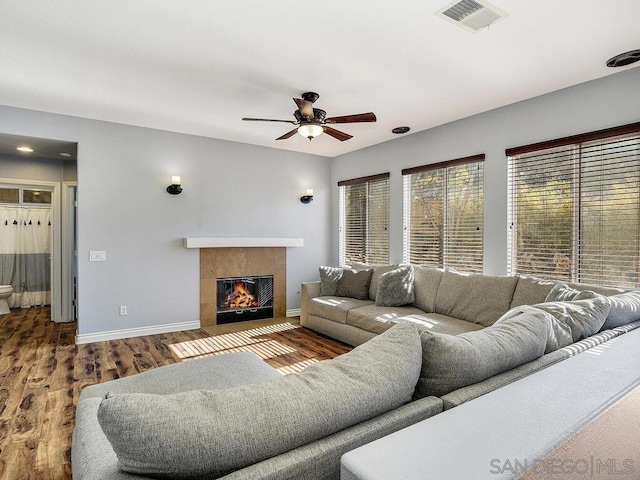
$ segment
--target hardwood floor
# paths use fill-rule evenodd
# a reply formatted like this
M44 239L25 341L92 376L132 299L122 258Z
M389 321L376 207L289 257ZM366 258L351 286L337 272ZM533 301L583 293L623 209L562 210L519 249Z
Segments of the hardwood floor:
M229 326L212 335L201 329L162 335L156 335L80 345L75 344L76 323L57 324L50 321L49 307L13 310L10 314L0 316L0 480L35 479L61 480L71 478L70 452L76 402L83 387L130 375L160 366L199 357L235 351L252 351L283 373L298 372L311 363L331 358L349 351L351 347L324 337L302 327L290 319Z

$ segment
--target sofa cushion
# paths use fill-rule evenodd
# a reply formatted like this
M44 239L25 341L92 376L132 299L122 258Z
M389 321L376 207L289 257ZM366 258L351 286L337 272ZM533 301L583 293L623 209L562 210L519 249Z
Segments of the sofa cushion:
M570 346L559 349L550 354L546 354L539 358L508 371L491 377L486 380L474 385L462 388L443 396L445 410L452 408L472 399L523 378L547 367L597 346L623 333L613 330L609 330L572 344Z
M508 276L493 276L470 274L463 274L448 270L443 273L442 281L439 286L435 304L435 312L487 326L491 325L506 312L509 310L515 287L518 281L518 277Z
M553 280L542 279L531 276L517 275L518 280L510 306L512 308L522 305L530 305L544 302L547 296L552 289L558 282Z
M484 329L455 336L422 331L420 335L423 349L422 369L413 398L420 398L432 395L440 397L465 386L471 385L540 357L543 355L550 325L546 322L541 322L526 315L519 315L499 324Z
M411 304L414 300L414 280L413 267L409 265L404 265L384 273L379 277L375 302L376 306L385 306L390 307Z
M610 310L605 322L600 330L605 330L614 328L631 323L640 319L640 291L632 291L610 296L609 295Z
M369 289L373 270L371 269L357 271L349 269L343 269L343 273L337 283L336 295L342 297L351 297L356 299L365 300L369 300Z
M593 298L597 295L595 292L588 290L578 290L571 287L565 283L557 283L548 294L544 301L544 302L565 301L569 301Z
M457 335L463 333L480 330L487 327L463 320L436 313L423 313L419 314L408 314L393 321L396 323L401 323L405 322L414 324L421 329L425 329L432 332L441 333L452 335Z
M513 308L504 314L494 325L498 325L515 317L528 315L532 318L550 324L549 333L545 347L545 354L549 353L564 347L573 343L571 329L568 324L560 321L549 312L529 305L522 305Z
M89 398L102 398L108 393L146 393L167 394L191 390L195 388L208 389L228 388L251 383L256 383L275 378L279 378L282 374L264 361L256 354L252 352L231 352L226 354L192 359L187 362L181 362L150 369L140 373L88 386L82 389L79 402Z
M109 395L103 400L98 411L98 420L118 457L119 466L124 471L163 478L197 478L221 476L243 467L288 451L394 409L410 401L420 372L421 348L419 335L414 326L402 324L335 359L317 363L306 368L302 373L289 375L258 384L214 391L193 391L167 395L135 394Z
M420 266L414 266L414 294L415 298L413 304L422 310L427 313L435 312L435 303L440 283L442 279L444 270L432 267Z
M233 352L185 361L148 370L144 372L89 386L83 388L77 406L71 453L72 473L74 480L129 480L143 477L134 477L117 469L117 457L98 422L97 414L101 401L108 392L117 393L140 393L173 394L198 388L207 389L220 389L261 382L274 378L281 378L282 374L251 352Z
M376 300L377 291L378 287L378 283L380 276L389 271L393 270L398 267L398 265L392 264L388 265L374 264L368 264L356 262L352 262L352 268L357 271L369 269L373 269L369 291L369 300Z
M591 336L598 332L604 324L610 309L610 304L607 298L601 295L596 294L595 298L563 302L547 302L534 305L534 307L549 313L557 320L552 324L553 328L557 335L559 343L557 348L561 348L577 341ZM567 344L565 339L568 332L570 332L570 342Z
M568 286L580 291L585 290L589 290L601 295L608 296L614 295L626 292L628 290L621 288L617 287L613 287L583 283L566 282Z
M338 281L341 277L343 272L343 268L324 266L320 266L319 269L320 283L321 281L320 290L320 296L332 296L336 295L337 285Z
M385 331L395 324L397 319L406 315L423 313L420 310L411 306L389 307L381 307L374 305L369 305L353 309L348 312L346 322L349 325L377 334Z
M332 321L344 324L346 323L348 312L353 309L374 304L369 300L360 300L347 297L325 296L327 297L316 297L309 300L308 305L308 309L309 315L325 318Z

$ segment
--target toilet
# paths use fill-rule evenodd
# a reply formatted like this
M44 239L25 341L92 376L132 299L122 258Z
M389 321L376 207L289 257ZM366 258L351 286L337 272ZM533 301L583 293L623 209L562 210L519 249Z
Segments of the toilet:
M8 297L13 294L13 289L12 285L0 285L0 315L10 313L10 309L7 301Z

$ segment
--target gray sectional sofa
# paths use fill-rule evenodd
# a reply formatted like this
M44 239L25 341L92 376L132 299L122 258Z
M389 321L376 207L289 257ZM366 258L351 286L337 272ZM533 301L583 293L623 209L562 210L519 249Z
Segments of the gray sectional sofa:
M640 292L565 283L526 277L498 277L463 274L424 267L363 265L357 270L321 269L322 282L303 283L302 325L359 347L340 357L312 365L299 374L282 376L251 353L234 353L185 362L85 388L78 402L72 450L73 479L193 478L256 479L338 479L342 454L518 381L622 335L640 326Z
M640 454L638 443L638 396L640 386L640 328L610 339L595 347L466 403L347 453L342 458L341 480L386 480L405 479L472 480L519 479L637 479Z
M354 264L353 268L360 272L370 270L371 274L366 297L338 296L334 287L323 281L306 282L301 285L301 325L351 345L358 345L385 331L400 319L413 322L431 331L455 335L482 329L493 324L503 315L515 307L544 303L552 289L563 282L526 276L503 276L469 275L450 270L413 266L413 300L405 304L392 306L380 305L377 298L380 279L397 269L398 265L376 265ZM569 287L579 290L587 290L608 296L624 293L624 289L583 284L567 283Z
M146 478L246 480L250 479L293 480L339 479L340 457L346 452L442 412L443 401L433 396L411 401L421 367L421 348L419 336L414 327L406 325L404 329L395 329L336 359L311 365L299 374L283 376L251 352L231 353L169 365L135 375L84 388L78 401L72 447L73 480L117 480Z

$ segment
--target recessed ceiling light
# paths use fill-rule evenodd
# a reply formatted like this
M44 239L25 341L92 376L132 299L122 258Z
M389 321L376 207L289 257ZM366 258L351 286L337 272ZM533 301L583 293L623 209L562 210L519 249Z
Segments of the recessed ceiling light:
M410 131L410 127L406 126L401 126L403 127L397 127L393 129L392 128L392 133L397 134L402 134L406 133Z
M620 67L624 66L640 61L640 49L626 52L615 56L609 59L605 64L609 67Z
M21 146L16 148L18 149L16 150L27 153L32 153L34 150L31 148L27 146Z
M61 156L67 158L73 156L69 153L65 152L61 152L60 155Z

